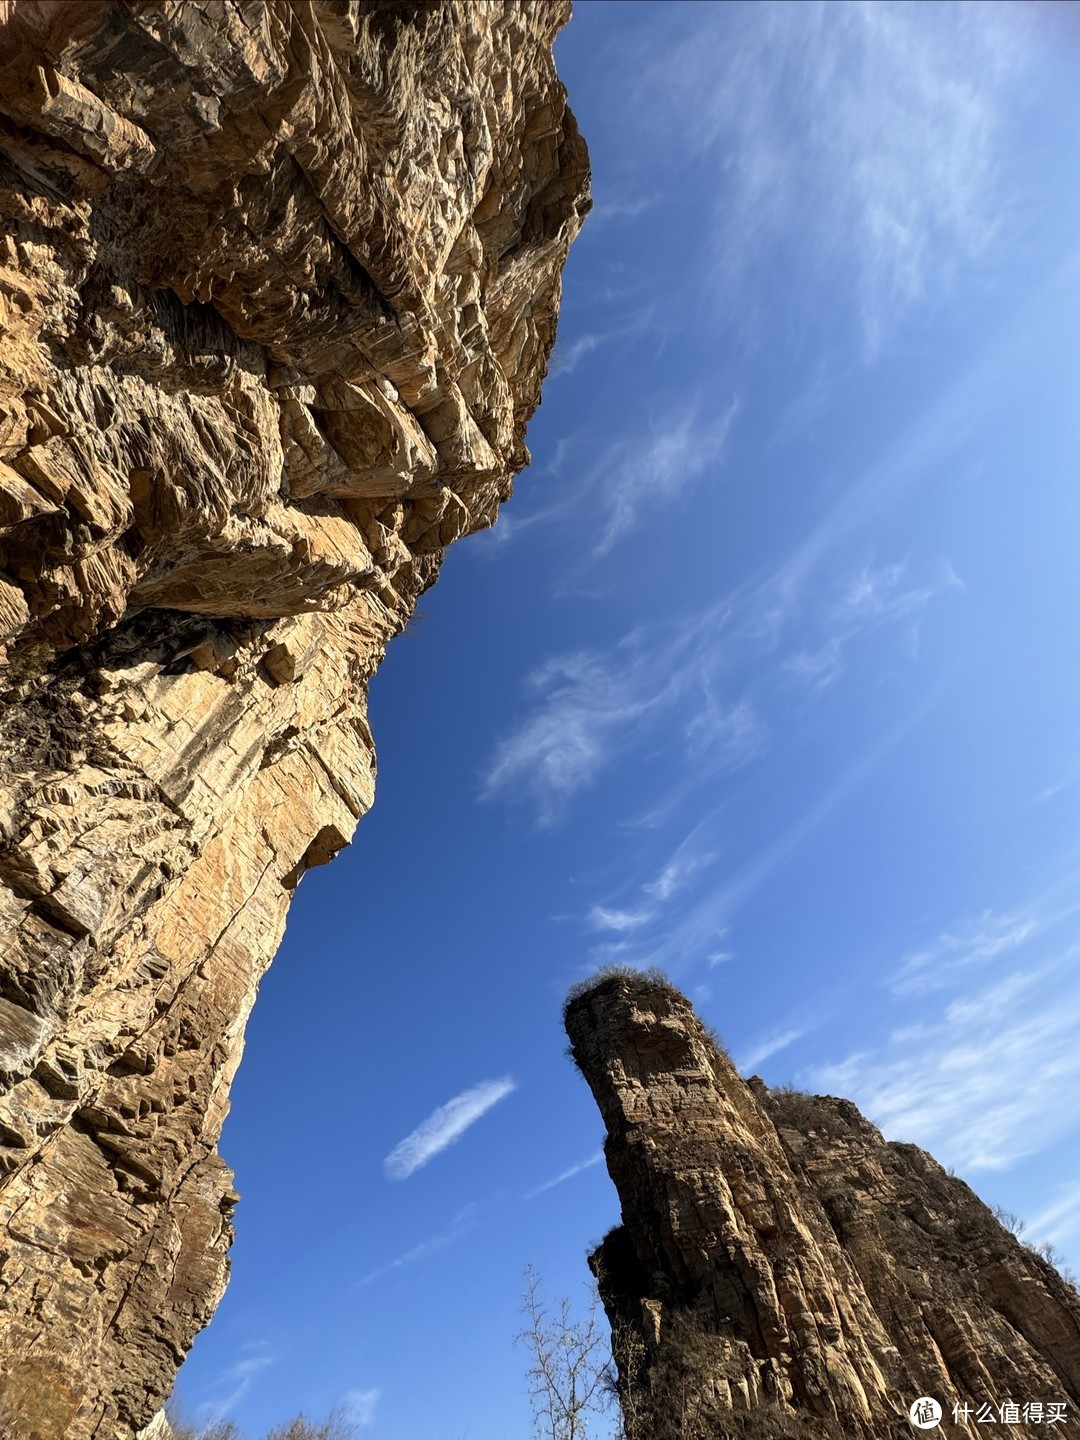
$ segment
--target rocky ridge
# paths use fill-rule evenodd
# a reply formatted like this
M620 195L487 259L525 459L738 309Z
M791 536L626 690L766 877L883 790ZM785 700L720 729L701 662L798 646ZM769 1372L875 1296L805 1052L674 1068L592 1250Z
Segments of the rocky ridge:
M224 1291L235 1190L216 1146L250 1008L303 871L334 857L372 801L375 764L365 687L453 540L492 523L527 455L524 440L554 338L562 262L588 206L587 156L552 65L551 42L570 9L551 0L0 0L0 1242L0 1435L16 1440L126 1440L153 1417L185 1353Z
M759 1078L744 1081L680 993L663 979L631 972L608 975L572 994L565 1013L572 1054L594 1094L607 1129L606 1160L621 1201L622 1222L590 1256L612 1328L628 1440L883 1440L916 1434L907 1413L918 1397L934 1397L944 1410L939 1435L1064 1435L1080 1421L1080 1294L1050 1264L1015 1238L965 1185L914 1145L888 1143L848 1100L769 1090ZM1050 1427L1051 1405L1064 1406L1065 1427Z

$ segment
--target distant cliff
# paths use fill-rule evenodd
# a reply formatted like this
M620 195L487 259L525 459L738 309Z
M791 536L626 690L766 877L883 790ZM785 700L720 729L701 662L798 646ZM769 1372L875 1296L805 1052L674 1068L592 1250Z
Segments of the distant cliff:
M559 0L0 0L0 1191L0 1435L6 1440L124 1440L150 1420L224 1288L235 1191L216 1146L258 981L277 947L297 880L345 846L372 799L375 766L365 687L453 540L492 523L527 455L524 440L554 339L563 261L588 206L587 156L552 65L551 42L570 10Z
M612 974L572 995L565 1014L572 1052L597 1101L607 1129L606 1158L622 1204L622 1222L590 1257L613 1330L628 1440L898 1440L916 1433L907 1414L916 1398L931 1397L944 1409L938 1435L1066 1435L1080 1423L1080 1298L1070 1282L1003 1228L969 1188L914 1145L887 1143L847 1100L771 1091L758 1079L744 1081L692 1011L689 1001L660 977ZM1066 1427L1047 1430L1053 1413L1065 1413Z

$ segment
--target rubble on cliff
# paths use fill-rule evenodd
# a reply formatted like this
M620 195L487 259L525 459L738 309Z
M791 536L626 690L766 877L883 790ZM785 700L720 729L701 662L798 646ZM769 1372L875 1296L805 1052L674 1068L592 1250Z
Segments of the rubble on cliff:
M1075 1424L1080 1408L1080 1296L1071 1283L1005 1228L967 1186L914 1145L886 1141L848 1100L771 1090L759 1079L743 1080L679 991L660 976L620 971L573 991L565 1015L573 1057L592 1090L607 1129L606 1160L622 1206L622 1221L590 1258L611 1325L628 1440L885 1440L914 1434L908 1408L922 1396L942 1406L944 1436L986 1434L985 1406L1008 1434L1042 1435L1053 1403ZM1004 1405L1016 1406L1016 1419L1002 1424Z
M554 339L563 261L588 206L587 155L554 70L550 46L569 4L519 0L270 0L0 0L0 1087L0 1435L25 1440L125 1440L152 1419L193 1339L224 1291L235 1190L216 1146L257 985L280 940L290 899L304 870L334 857L372 801L375 761L364 700L369 680L453 541L491 523L527 456L524 440Z

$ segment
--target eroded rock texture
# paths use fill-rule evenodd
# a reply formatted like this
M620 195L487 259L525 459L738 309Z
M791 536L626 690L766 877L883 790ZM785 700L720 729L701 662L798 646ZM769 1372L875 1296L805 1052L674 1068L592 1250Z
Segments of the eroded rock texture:
M553 69L550 44L569 7L551 0L270 0L0 0L0 762L0 1082L0 1434L5 1440L124 1439L149 1421L224 1287L234 1189L215 1148L257 983L279 940L297 879L343 847L372 798L374 759L364 687L454 539L491 523L527 456L523 440L554 337L561 264L587 206L587 158Z
M607 1129L606 1160L621 1200L623 1222L590 1257L612 1325L629 1440L774 1440L778 1437L865 1440L913 1435L907 1409L918 1396L936 1397L945 1412L939 1434L1068 1434L1080 1414L1080 1296L1056 1270L1016 1240L966 1186L913 1145L888 1143L848 1100L769 1091L759 1079L744 1082L675 988L647 977L614 975L573 997L565 1015L573 1053L599 1105ZM1050 1403L1066 1405L1066 1428L1047 1430ZM1044 1419L1024 1421L1023 1405L1041 1402ZM1018 1420L1002 1421L1001 1405L1017 1404ZM984 1405L993 1407L993 1427L977 1418Z

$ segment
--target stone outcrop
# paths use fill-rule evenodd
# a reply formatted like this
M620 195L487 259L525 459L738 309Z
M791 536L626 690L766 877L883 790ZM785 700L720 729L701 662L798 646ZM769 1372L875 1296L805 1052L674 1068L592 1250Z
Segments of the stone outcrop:
M223 1292L235 1191L216 1146L249 1010L303 871L334 857L373 798L374 751L365 715L365 686L453 540L492 523L527 455L524 440L554 338L562 262L587 207L587 158L551 61L551 43L569 5L539 0L0 0L0 1085L0 1435L7 1440L125 1440L152 1419L188 1347Z
M572 994L565 1015L573 1055L593 1092L607 1128L606 1158L621 1200L622 1222L590 1257L612 1328L629 1440L771 1440L775 1437L870 1440L913 1435L907 1410L918 1397L933 1397L942 1406L944 1435L1046 1434L1052 1405L1065 1406L1066 1434L1080 1421L1080 1297L1071 1283L1007 1231L964 1183L915 1146L889 1142L846 1100L770 1090L757 1078L744 1082L680 993L662 978L631 973L606 976Z

